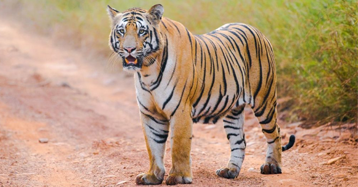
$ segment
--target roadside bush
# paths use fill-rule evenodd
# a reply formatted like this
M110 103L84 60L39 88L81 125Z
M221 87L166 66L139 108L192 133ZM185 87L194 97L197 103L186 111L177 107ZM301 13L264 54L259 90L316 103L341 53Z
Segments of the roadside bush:
M269 38L274 47L276 59L278 78L278 98L286 98L286 103L281 103L282 109L290 111L285 120L290 121L307 120L311 123L324 123L330 121L352 122L357 121L358 104L358 58L358 2L354 0L324 0L320 1L302 0L243 1L231 0L222 2L201 0L187 0L185 3L181 1L167 1L161 2L165 8L165 16L183 23L195 34L201 34L212 30L227 22L241 22L250 24L256 27ZM0 9L7 14L14 16L23 23L48 36L54 36L82 50L88 55L109 57L110 52L108 48L109 20L105 9L107 3L121 11L133 7L141 7L148 9L158 2L153 0L141 1L107 0L90 0L86 1L76 0L39 0L35 1L19 0L0 0Z

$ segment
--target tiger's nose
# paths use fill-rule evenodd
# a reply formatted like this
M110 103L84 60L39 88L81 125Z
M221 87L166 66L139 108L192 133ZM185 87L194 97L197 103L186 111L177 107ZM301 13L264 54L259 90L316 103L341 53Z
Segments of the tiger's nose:
M129 53L130 53L136 49L137 48L124 48L124 50L125 50Z

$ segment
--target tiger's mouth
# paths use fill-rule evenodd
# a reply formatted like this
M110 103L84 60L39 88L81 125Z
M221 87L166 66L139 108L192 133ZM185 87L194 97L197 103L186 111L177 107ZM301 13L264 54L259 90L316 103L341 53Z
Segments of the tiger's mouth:
M138 62L137 58L134 57L130 55L129 56L125 58L125 61L127 65L136 65Z
M143 60L141 56L137 57L137 58L131 55L126 56L128 57L122 57L123 59L123 66L124 70L132 71L132 70L136 71L140 71L142 67L142 62Z

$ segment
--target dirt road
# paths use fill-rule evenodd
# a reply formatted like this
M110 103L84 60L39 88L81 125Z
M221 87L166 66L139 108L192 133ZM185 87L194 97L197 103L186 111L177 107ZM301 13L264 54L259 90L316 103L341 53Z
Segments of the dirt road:
M19 25L13 25L4 20L0 20L0 167L0 186L110 186L135 186L135 175L148 170L148 160L139 118L139 114L135 99L135 92L131 76L106 72L109 63L102 61L103 66L85 61L87 54L75 49L59 45L55 39L42 37L27 31ZM321 128L308 130L301 129L297 124L280 124L284 137L283 142L287 143L289 134L296 134L298 143L290 150L283 153L283 175L260 175L259 168L264 161L266 144L257 121L247 109L246 114L245 130L247 139L247 154L239 177L234 180L218 178L215 174L215 170L225 165L229 158L230 149L221 123L214 125L195 124L192 150L193 186L355 186L358 182L358 152L356 139L350 137L350 133L356 124L348 124L337 127L326 126ZM167 171L170 167L170 147L167 143L167 154L165 160ZM49 143L39 143L40 138L47 138Z

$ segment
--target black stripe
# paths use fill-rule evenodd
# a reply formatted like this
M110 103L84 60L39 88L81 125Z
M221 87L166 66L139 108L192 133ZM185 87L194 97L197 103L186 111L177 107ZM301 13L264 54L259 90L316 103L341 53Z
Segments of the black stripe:
M235 149L231 149L231 153L232 152L236 150L240 150L244 151L246 149L242 148L233 148Z
M273 115L275 112L276 107L273 107L268 114L266 119L265 120L260 122L261 126L263 124L267 124L271 122L273 117Z
M227 135L227 139L230 139L231 136L239 136L241 134L228 133Z
M255 35L251 29L247 26L245 25L240 25L246 28L253 36L253 37L255 44L256 56L258 56L257 53L258 49L256 48L258 47Z
M194 52L195 50L194 57L194 61L195 65L197 61L197 52L198 48L197 47L198 43L195 39L194 41Z
M216 69L219 69L219 65L218 61L219 63L217 52L217 48L215 43L209 38L203 35L201 37L207 40L208 40L211 45L213 49L212 51L214 51L214 54L212 55L210 53L210 57L212 64L211 62L211 67L210 72L214 72L212 73L215 74L215 66L214 63L216 62L217 67ZM214 56L215 58L215 60L213 60L212 56ZM206 44L206 41L205 42Z
M226 112L226 108L229 98L228 94L225 99L224 105L223 106L221 110L219 110L219 113L218 111L217 116L220 116L225 110Z
M237 97L236 96L235 94L234 97L232 98L231 105L230 103L227 108L226 105L227 105L229 100L229 96L227 96L225 101L224 106L219 112L217 115L218 116L220 116L226 113L227 113L228 110L231 109Z
M196 108L196 107L200 101L202 97L205 90L206 72L206 63L204 63L204 68L202 82L201 91L199 96L195 102L194 101L193 107ZM203 41L207 48L207 51L209 51L205 41ZM215 78L215 73L213 76L213 81ZM210 57L210 52L209 55Z
M206 65L206 56L204 56L203 52L204 54L202 47L201 40L197 40L199 44L200 48L200 65L202 68L203 65L203 61Z
M155 38L157 44L156 48L153 49L155 50L150 52L154 52L158 50L159 48L159 38L157 32L157 31L154 27L153 30ZM167 38L166 39L166 43L165 44L167 48L168 43Z
M150 138L153 140L157 143L160 144L162 144L166 142L166 139L160 140L156 140L158 139Z
M179 29L175 23L173 22L171 21L173 20L167 19L171 24L175 27L181 37L181 33Z
M176 83L173 88L171 93L164 103L162 109L163 111L165 107L169 101L170 101L173 96L175 89L177 85L177 83Z
M206 71L204 71L204 75L202 83L201 90L200 94L196 101L194 102L193 107L196 108L196 107L201 99L201 98L203 95L205 88L204 90L205 86L205 81L206 75L205 77Z
M260 56L259 54L258 59L260 70L260 75L259 82L254 94L254 98L255 100L258 94L261 89L262 85L262 77L263 79L262 70L261 55Z
M235 116L236 116L240 115L243 111L245 107L245 105L244 105L238 110L234 109L230 112Z
M223 96L224 95L226 95L227 91L227 84L225 75L225 71L223 65L221 65L222 69L223 81L224 88L223 86L224 90Z
M269 52L267 46L267 45L265 42L266 56L268 64L268 71L266 79L266 83L267 83L270 77L271 71L272 71L271 66L271 60L269 56ZM270 78L273 79L273 76Z
M167 120L159 120L150 115L146 114L141 111L140 111L143 115L149 118L153 121L158 124L166 125L169 121Z
M161 22L167 31L168 31L168 29L164 22L162 20Z
M269 87L268 90L267 89L266 93L262 101L263 101L261 105L255 110L255 116L259 117L262 116L265 111L266 107L267 107L268 99L269 96L272 88L273 86L273 77L270 82L270 85L267 86Z
M195 70L194 64L191 65L193 66L192 69L193 69L192 76L193 76L191 82L192 84L191 85L188 93L191 93L191 91L193 87L194 84ZM196 90L197 87L196 87L193 94L192 93L192 97L190 97L188 96L185 103L187 103L188 99L190 98L190 99L195 96Z
M236 92L238 95L241 94L240 87L237 76L236 75L235 70L232 64L230 62L230 66L232 70L234 77L234 78L236 85L236 89L237 91ZM241 78L243 76L242 71L241 73ZM241 67L240 70L241 71ZM243 84L242 86L244 86Z
M173 116L180 105L184 94L184 91L186 87L187 81L186 81L184 86L183 89L180 100L179 100L178 104L170 116L172 117Z
M143 90L151 94L151 92L142 84L144 84L141 80L141 76L139 72L137 72L139 84L141 85L142 90ZM124 62L124 59L123 60Z
M262 82L262 70L261 59L261 55L258 55L258 47L259 47L257 42L256 40L256 36L252 30L247 26L245 25L241 25L244 27L252 34L255 44L256 56L258 56L258 60L260 69L260 77L259 82L254 94L254 99L256 99L256 97L261 88ZM250 56L249 54L248 56Z
M218 45L218 46L220 49L222 53L225 60L226 65L228 69L229 71L229 68L227 62L228 64L228 60L225 53L221 46L222 45ZM226 46L220 38L212 34L208 34L211 36L215 38L219 41L220 41L220 42L226 50L224 51L229 51L228 50L226 47ZM223 63L224 62L221 62L221 66Z
M149 125L147 123L146 126L148 126L151 130L159 133L161 131L159 131L156 129L155 129ZM160 129L163 133L168 134L169 132L170 131Z
M241 143L245 142L245 141L244 137L243 139L239 140L234 144L236 144L240 145Z
M160 134L153 132L151 133L154 134L158 139L159 137L159 140L155 138L151 138L157 143L162 144L166 142L168 135L169 134Z
M240 38L242 37L244 41L245 41L245 44L249 60L250 67L252 66L252 62L251 55L249 48L249 45L247 39L246 33L242 30L238 28L234 28L237 30L241 32L241 33L238 34L241 36L241 37L236 36L240 39L240 42L241 40Z
M150 20L148 14L146 17L147 22L151 25L152 24Z
M170 78L167 84L167 88L168 87L175 73L177 63L177 59L176 59L172 73Z
M202 116L207 116L208 115L210 110L211 110L211 106L209 106Z
M192 49L192 40L190 34L190 32L186 29L189 41L190 41L191 47Z
M252 66L252 62L251 55L248 42L247 39L246 33L242 30L238 28L233 28L239 31L238 35L239 34L241 37L239 37L238 37L240 40L241 42L241 38L242 37L244 39L246 48L246 50L248 57L249 63L245 63L246 75L246 77L250 78L250 76L249 65L250 67ZM255 103L251 103L252 99L252 95L250 93L249 96L249 104L250 104L254 105L251 107L253 108ZM246 79L246 82L248 86L248 90L251 90L251 85L248 81L250 80ZM244 99L245 103L246 101L246 97L245 95ZM243 93L245 94L245 92Z
M260 107L256 110L255 111L255 116L257 117L261 117L264 113L266 110L267 104L263 104L265 103L261 104L261 106L258 106ZM264 107L260 110L262 111L258 111L261 107Z
M241 118L232 117L234 116L227 115L226 118L234 120L240 119Z
M242 63L246 64L246 60L244 58L241 53L241 51L238 46L234 39L230 36L228 37L233 40L235 45L236 45L236 47L238 51L240 58L242 62ZM235 59L237 64L239 68L241 73L241 77L247 76L246 75L246 74L244 70L241 68L243 68L240 64L236 58ZM243 97L242 95L244 102L246 102L245 97L246 99L246 94L247 93L243 92ZM242 86L245 86L244 80L247 80L243 78L242 79ZM238 37L242 44L243 45L244 45L243 42L242 42L240 37ZM236 34L235 32L234 34Z
M227 125L225 125L224 128L228 128L236 130L240 130L241 128ZM224 122L229 123L228 121L224 121ZM233 124L235 123L230 123Z
M158 137L166 140L168 136L168 134L161 134L153 132L152 132L154 135Z
M136 15L142 15L139 13L134 12L131 12L127 13L127 16L129 14ZM124 14L123 16L125 16Z
M260 53L258 54L263 55L263 50L262 46L263 48L262 41L262 37L263 39L262 33L255 28L252 29L255 31L255 32L258 38L259 44L259 51Z
M235 122L232 122L224 119L223 121L224 123L235 124ZM225 129L225 126L224 127Z
M141 103L138 97L137 96L137 100L140 105L146 110L149 111L149 110L145 105Z
M272 129L266 130L267 129L262 129L262 132L269 133L270 134L274 132L276 130L277 126L276 123L275 125Z
M199 111L197 115L200 115L203 110L205 109L209 102L210 101L211 93L208 93L207 98L203 106L200 111Z
M213 88L215 80L213 77L210 87L210 88L208 92L206 101L203 106L201 110L199 111L198 115L202 113L201 112L205 109L209 102L211 97L211 92ZM204 63L205 67L204 65L204 75L203 86L204 84L203 89L204 92L205 85L205 81L204 83L206 72L205 74L206 70L206 63ZM199 42L199 44L201 48L201 44ZM201 49L202 51L202 48Z
M273 141L268 142L266 143L271 144L275 142L279 137L278 135Z
M158 76L156 80L151 86L151 91L155 90L160 84L162 79L162 77L166 67L168 59L168 41L166 37L166 44L163 50L163 54L162 59L160 71Z
M229 37L230 36L226 36L228 35L221 33L217 33L220 35L224 37L230 44L233 50L234 48L235 51L238 50L238 47L235 48L232 42ZM229 48L228 50L230 50ZM236 45L237 47L237 44Z
M211 113L214 113L221 102L223 97L225 96L221 93L221 85L218 86L220 86L219 89L219 96L217 101Z

